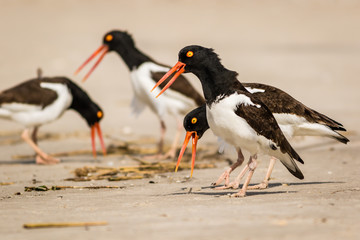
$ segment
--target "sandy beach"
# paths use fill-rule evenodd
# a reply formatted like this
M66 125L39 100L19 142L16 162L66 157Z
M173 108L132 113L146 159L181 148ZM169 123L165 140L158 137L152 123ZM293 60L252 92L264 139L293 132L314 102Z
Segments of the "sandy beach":
M24 0L14 1L0 0L1 55L0 60L0 89L4 90L26 80L36 77L36 69L41 67L45 76L67 76L80 85L103 108L105 116L101 123L106 145L116 147L117 151L94 159L91 153L90 132L84 120L75 111L68 111L58 120L40 128L40 147L50 154L60 154L62 163L52 166L39 166L34 163L33 151L20 137L22 126L0 118L0 239L7 239L182 239L188 238L209 239L359 239L360 215L360 128L360 80L360 1L189 1L167 1L163 0L139 1L66 1ZM118 168L125 166L138 166L144 151L154 149L159 135L159 121L148 108L136 119L132 114L130 106L132 95L129 72L122 60L114 53L108 54L86 82L80 83L85 73L74 76L75 69L102 43L103 34L114 29L127 30L134 38L138 48L159 62L171 65L176 64L178 51L184 46L196 44L214 48L227 68L239 72L239 81L265 83L284 90L308 106L342 123L348 131L344 135L351 140L346 146L331 139L315 137L298 137L290 142L306 163L300 167L305 176L304 180L295 179L278 161L275 166L269 188L264 190L249 190L246 198L229 198L239 189L215 190L210 186L237 156L230 148L223 157L216 155L217 139L209 130L199 142L199 156L196 163L215 163L215 168L195 169L193 178L189 179L190 169L152 174L145 178L122 181L97 180L77 182L65 180L75 177L74 169L88 167ZM22 226L27 223L46 223L51 222L107 222L101 226L28 229ZM261 156L251 184L256 184L263 180L269 160L269 156ZM90 187L43 191L25 191L25 187L36 187L40 185ZM167 127L166 143L170 146L176 127L174 118L170 116L166 118ZM200 92L200 82L191 74L185 74ZM231 176L231 180L239 173L240 167ZM94 188L97 186L110 186L119 188ZM126 152L122 153L119 146L126 146Z

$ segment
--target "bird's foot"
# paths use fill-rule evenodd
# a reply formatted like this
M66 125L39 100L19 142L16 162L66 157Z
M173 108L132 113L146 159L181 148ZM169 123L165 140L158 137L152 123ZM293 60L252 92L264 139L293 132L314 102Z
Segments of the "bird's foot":
M230 173L232 169L230 168L223 173L222 174L218 179L216 182L211 184L213 186L215 186L220 185L225 179L225 186L228 186L229 185L229 181Z
M216 190L220 190L231 189L237 189L239 187L240 183L241 182L234 181L228 184L220 187L213 188Z
M40 157L40 155L36 155L36 164L46 165L50 165L59 163L60 161L60 159L52 157L52 156L46 154L42 154Z
M246 195L246 191L242 189L238 192L239 193L233 194L232 193L231 197L239 197L237 198L241 197L245 197Z
M269 188L268 187L268 182L266 181L265 181L261 182L262 183L256 185L250 186L247 187L248 190L253 190L257 189L261 190Z

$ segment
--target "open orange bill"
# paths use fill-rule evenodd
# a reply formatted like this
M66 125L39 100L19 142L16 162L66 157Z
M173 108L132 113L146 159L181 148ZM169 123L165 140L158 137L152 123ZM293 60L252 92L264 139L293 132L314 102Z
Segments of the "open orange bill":
M152 89L151 92L163 82L172 74L175 72L176 72L174 76L172 78L160 92L156 97L156 98L158 97L169 88L178 77L185 71L184 66L185 68L185 64L179 61L176 65L167 72L157 83Z
M104 143L100 126L98 122L95 123L95 124L91 126L91 135L92 149L94 158L96 158L97 153L96 155L95 137L95 132L97 132L100 142L102 150L104 157L106 154L106 148Z
M190 177L192 177L195 163L196 151L197 142L199 138L196 131L187 131L186 134L184 142L178 157L178 160L176 165L175 172L177 172L179 165L188 143L191 137L192 137L192 156L191 169L191 173Z
M86 61L76 70L75 75L79 73L88 63L98 55L100 54L100 56L93 66L85 76L82 80L84 82L91 74L102 60L107 52L109 51L108 46L104 45L103 45L99 47Z

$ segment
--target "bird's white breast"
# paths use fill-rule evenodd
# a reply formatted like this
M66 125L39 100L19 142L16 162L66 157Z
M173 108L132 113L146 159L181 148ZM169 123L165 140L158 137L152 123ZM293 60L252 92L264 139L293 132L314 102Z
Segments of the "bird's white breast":
M156 82L152 78L152 72L165 72L169 71L169 68L158 65L152 62L146 62L131 71L131 81L134 93L134 97L132 102L132 106L135 113L140 113L146 105L155 113L161 118L167 113L174 114L172 115L184 114L194 106L195 106L193 100L182 95L181 94L170 89L163 93L160 97L156 98L155 97L160 91L159 87L152 92L151 91Z
M206 107L207 115L207 119L210 127L214 133L216 135L220 137L230 144L236 147L240 147L246 149L252 153L256 153L258 149L256 143L259 139L259 137L255 130L247 123L245 119L237 115L235 112L237 105L243 104L244 106L255 107L260 107L262 106L253 103L250 98L245 95L241 94L234 94L217 101L210 106Z

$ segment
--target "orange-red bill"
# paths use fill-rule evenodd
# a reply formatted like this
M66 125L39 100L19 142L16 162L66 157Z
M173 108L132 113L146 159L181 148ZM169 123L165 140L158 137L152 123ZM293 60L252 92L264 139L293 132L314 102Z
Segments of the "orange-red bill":
M176 72L175 74L172 78L161 91L156 97L156 98L158 97L171 86L176 79L185 71L185 64L181 62L177 62L177 64L166 73L157 83L152 89L151 91L152 91L167 79L172 74L175 72Z
M96 158L97 154L96 154L95 137L95 131L97 132L100 142L102 150L104 157L106 154L106 150L102 135L101 129L99 123L95 123L91 128L91 135L92 149L94 158Z
M177 171L183 155L190 139L192 136L192 155L191 172L191 176L192 178L195 163L196 151L197 142L199 138L196 132L194 131L190 131L192 132L186 132L186 134L184 142L180 152L179 155L175 170L175 172Z
M177 172L179 165L181 161L183 155L186 149L188 143L191 137L193 132L186 132L186 135L184 140L183 145L179 154L178 159L175 170L175 172Z
M195 163L196 152L197 142L199 138L196 132L195 131L195 136L193 136L192 143L192 160L191 169L191 173L190 177L192 177Z
M84 82L90 75L102 60L105 55L108 51L108 46L104 45L103 45L99 47L86 61L76 70L75 75L79 73L89 62L99 54L101 53L100 57L99 58L94 65L85 76L82 81Z

